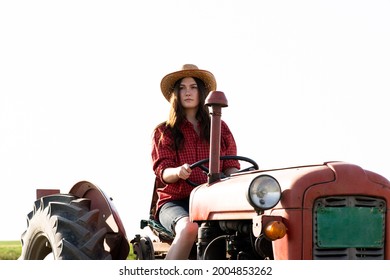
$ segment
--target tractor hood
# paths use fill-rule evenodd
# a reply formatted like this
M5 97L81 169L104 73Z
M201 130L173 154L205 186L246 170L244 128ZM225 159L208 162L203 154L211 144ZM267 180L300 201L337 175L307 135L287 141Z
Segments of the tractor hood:
M331 182L343 177L346 173L352 175L357 179L380 183L388 184L387 180L379 175L362 169L358 166L343 162L328 162L323 164L293 167L279 169L255 171L244 173L238 173L226 178L213 183L204 184L199 186L192 191L190 199L190 217L192 221L221 220L234 220L251 219L257 214L255 208L248 202L248 190L253 180L260 176L269 176L275 179L279 183L281 191L281 198L279 202L273 209L284 208L302 208L304 196L306 191L313 186Z

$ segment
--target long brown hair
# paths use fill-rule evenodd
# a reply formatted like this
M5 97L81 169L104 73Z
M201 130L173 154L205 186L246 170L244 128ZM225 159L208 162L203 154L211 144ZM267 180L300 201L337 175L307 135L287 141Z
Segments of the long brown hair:
M172 94L170 99L171 107L169 114L168 120L158 125L157 127L164 125L171 131L174 140L175 150L179 150L182 146L184 137L180 129L181 124L182 124L186 117L185 116L184 109L181 104L179 96L180 85L182 80L182 78L175 83ZM198 109L196 114L196 118L200 124L200 136L203 141L210 142L210 115L208 106L204 105L208 92L206 92L206 88L204 82L200 79L193 77L197 85L199 94L199 104ZM161 135L160 141L164 136L165 130Z

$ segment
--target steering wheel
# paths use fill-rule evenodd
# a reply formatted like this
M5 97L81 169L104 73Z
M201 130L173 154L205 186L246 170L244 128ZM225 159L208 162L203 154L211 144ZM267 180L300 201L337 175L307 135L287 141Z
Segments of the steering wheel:
M258 164L253 160L249 158L241 156L231 155L225 155L227 156L222 156L221 155L220 160L238 160L250 163L251 164L249 167L242 169L235 173L247 172L246 171L254 170L258 170L259 168ZM209 169L202 164L209 162L210 158L206 158L196 162L190 165L190 169L198 168L202 169L206 174L209 174ZM185 181L192 186L195 187L200 185L188 179Z

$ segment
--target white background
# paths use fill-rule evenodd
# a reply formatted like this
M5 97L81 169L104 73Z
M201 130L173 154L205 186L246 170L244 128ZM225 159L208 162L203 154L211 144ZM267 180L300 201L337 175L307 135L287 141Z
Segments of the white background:
M227 96L229 107L224 109L222 117L234 133L240 155L253 158L264 169L339 160L351 162L390 178L389 158L390 150L388 97L390 92L390 1L261 1L257 0L223 1L210 0L124 1L0 1L0 162L1 212L0 240L18 240L26 227L26 215L32 210L36 188L57 188L66 193L78 181L87 180L101 188L112 197L130 238L139 231L139 220L148 216L153 180L150 159L150 140L153 127L168 117L169 104L162 96L159 86L164 74L177 70L185 63L192 63L215 74L219 89Z

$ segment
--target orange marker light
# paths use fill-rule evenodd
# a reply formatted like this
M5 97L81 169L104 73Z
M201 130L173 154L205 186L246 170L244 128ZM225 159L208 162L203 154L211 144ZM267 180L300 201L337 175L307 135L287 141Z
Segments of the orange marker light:
M267 224L264 230L264 233L266 237L273 241L279 239L283 238L286 235L286 231L287 229L283 222L277 221L272 221Z

